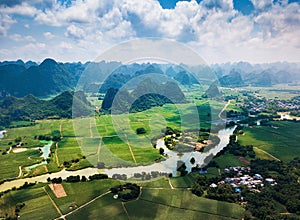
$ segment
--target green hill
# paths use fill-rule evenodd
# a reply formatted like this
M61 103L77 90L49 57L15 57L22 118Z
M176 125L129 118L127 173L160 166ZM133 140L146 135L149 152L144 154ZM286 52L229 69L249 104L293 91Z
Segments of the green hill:
M177 83L170 81L165 82L160 84L156 82L150 78L147 78L142 81L131 91L124 89L118 90L120 89L112 88L108 89L103 101L102 106L102 110L106 111L110 111L113 105L113 113L136 112L143 111L152 107L161 106L167 103L182 103L186 102L185 96L180 89Z
M72 118L72 109L75 117L87 115L91 113L91 105L86 99L85 95L81 92L71 92L67 91L62 93L54 98L50 100L42 100L30 94L22 98L18 98L11 96L7 97L0 102L0 126L9 126L12 121L31 121L39 119L50 118Z

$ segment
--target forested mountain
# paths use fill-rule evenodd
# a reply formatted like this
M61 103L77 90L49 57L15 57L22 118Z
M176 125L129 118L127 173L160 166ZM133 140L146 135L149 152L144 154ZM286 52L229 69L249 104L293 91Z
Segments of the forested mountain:
M150 78L146 78L139 83L133 91L125 89L110 88L107 92L102 103L102 110L107 111L112 111L112 113L135 112L141 111L157 106L161 106L167 103L182 103L186 102L185 96L180 89L176 82L169 81L162 83L158 83Z
M243 81L240 73L234 70L232 70L229 74L222 77L219 80L220 85L224 87L232 87L232 88L244 86L244 82Z
M46 59L39 65L32 65L27 70L24 66L15 64L11 64L0 66L0 90L17 97L22 97L27 95L32 94L39 97L45 97L50 95L57 94L64 91L71 90L76 84L75 75L68 71L64 66L51 59Z
M165 64L145 63L141 64L135 63L125 65L119 62L91 62L83 63L79 62L75 63L59 63L52 59L45 59L42 63L38 64L34 62L30 61L25 62L21 60L0 62L0 100L8 96L23 97L29 94L32 94L37 97L47 97L59 94L64 91L70 91L74 90L78 82L81 89L87 92L91 92L96 93L100 92L105 93L111 88L119 89L125 85L129 88L144 80L144 76L151 74L153 82L159 83L160 80L155 76L159 75L173 79L183 86L190 86L194 84L205 83L210 84L218 79L220 85L225 87L256 86L269 86L280 83L292 83L300 79L300 63L294 63L252 64L245 62L195 66L177 65Z
M30 94L22 98L17 98L13 96L7 97L0 102L0 126L9 126L12 121L31 121L39 119L50 118L72 118L72 106L73 108L73 117L90 115L92 108L90 104L87 100L83 92L72 92L66 91L52 99L48 100L42 100Z

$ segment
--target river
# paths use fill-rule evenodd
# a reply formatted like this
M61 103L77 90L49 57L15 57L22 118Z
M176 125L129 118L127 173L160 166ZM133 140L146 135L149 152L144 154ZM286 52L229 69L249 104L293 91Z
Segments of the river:
M3 138L4 137L4 133L6 133L6 130L1 130L0 133L0 138Z
M34 177L29 178L17 179L4 183L0 185L0 192L10 189L13 187L18 187L22 186L26 182L30 183L39 182L47 182L48 177L52 178L56 178L60 177L63 179L71 175L78 175L87 177L94 174L101 173L106 173L110 178L114 174L126 174L128 178L132 177L136 173L140 173L144 172L149 173L153 171L172 173L176 177L177 161L181 160L185 163L187 167L187 171L191 171L192 167L197 165L201 166L210 161L205 161L205 160L214 156L224 148L229 142L229 136L232 134L236 127L232 127L230 128L226 128L219 131L218 134L220 141L218 145L204 153L194 152L188 152L178 155L178 153L174 151L170 151L164 144L164 142L161 138L157 142L157 148L163 148L166 155L166 160L160 162L145 166L130 167L116 168L106 169L100 170L96 168L87 168L80 170L74 171L70 171L62 170L58 172L50 174L46 174ZM195 159L195 165L190 164L190 160L193 156Z

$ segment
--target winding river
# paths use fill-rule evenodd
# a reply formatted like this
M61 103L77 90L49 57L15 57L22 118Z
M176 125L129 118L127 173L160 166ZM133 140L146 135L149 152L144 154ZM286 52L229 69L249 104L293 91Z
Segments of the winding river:
M0 133L0 138L3 138L5 133L6 133L6 130L1 130Z
M229 136L232 134L236 127L232 127L223 129L218 132L218 136L220 140L219 144L214 147L206 152L202 153L196 152L188 152L180 154L174 151L170 151L164 144L164 142L161 138L157 142L157 148L163 148L166 155L166 160L160 162L145 166L129 167L118 168L104 169L100 170L96 168L87 168L80 170L74 171L70 171L62 170L58 172L50 174L46 174L34 177L28 178L17 179L4 183L0 185L0 192L10 189L14 187L18 187L22 186L26 182L30 183L39 182L47 182L48 177L52 178L56 178L60 177L63 179L71 175L78 175L87 177L94 174L101 173L106 173L110 178L114 174L126 174L128 178L132 177L136 173L140 173L144 172L149 173L153 171L172 173L176 177L177 161L181 160L185 163L187 167L187 171L191 171L192 167L198 164L199 166L203 165L208 162L210 157L211 158L214 156L225 147L226 147L229 141ZM195 165L191 165L190 160L193 156L195 158Z

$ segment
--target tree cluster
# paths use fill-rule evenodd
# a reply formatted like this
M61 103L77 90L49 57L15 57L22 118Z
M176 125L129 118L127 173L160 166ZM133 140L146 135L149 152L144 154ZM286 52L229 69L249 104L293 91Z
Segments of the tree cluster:
M138 197L140 194L140 186L139 186L135 184L130 183L126 183L126 184L113 187L110 189L113 194L117 194L120 199L125 202L128 201L138 198Z
M247 205L246 208L255 218L260 219L299 219L300 211L300 189L299 185L300 173L300 158L296 158L291 161L287 163L280 162L274 161L260 160L256 160L252 161L251 166L253 172L265 173L271 177L275 177L278 185L272 186L267 186L262 189L260 193L247 193L246 196ZM279 213L293 213L284 218L285 217Z
M248 156L251 158L255 158L256 155L253 149L253 146L243 146L239 144L240 143L236 141L236 135L231 135L230 138L230 140L227 146L216 155L217 157L222 155L227 152L235 156L240 156L244 157Z

